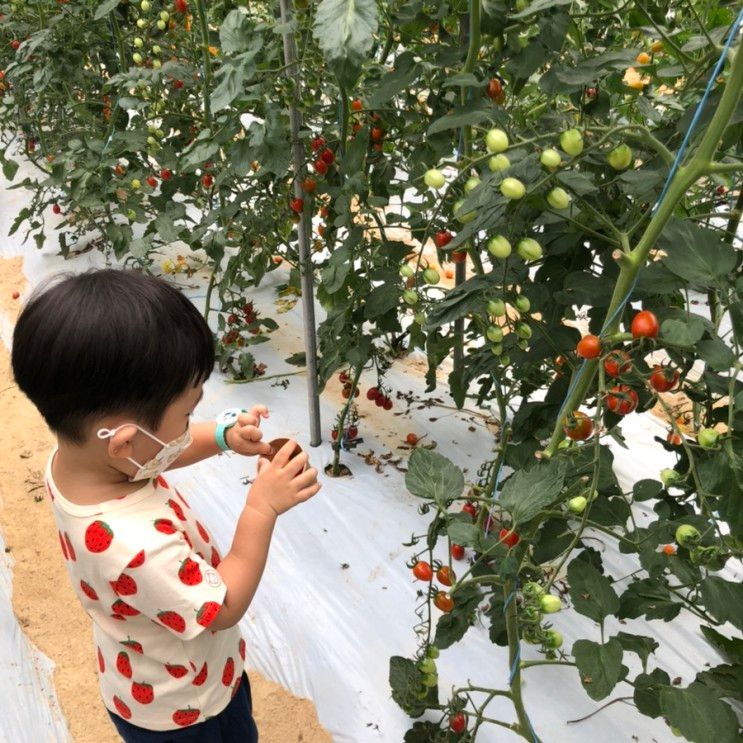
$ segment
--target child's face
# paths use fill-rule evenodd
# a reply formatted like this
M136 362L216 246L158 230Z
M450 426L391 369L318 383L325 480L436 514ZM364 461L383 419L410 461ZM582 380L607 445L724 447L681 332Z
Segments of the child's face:
M162 445L148 436L133 425L128 425L136 422L130 416L123 415L105 420L95 428L99 429L101 426L119 430L108 441L108 454L114 461L114 467L129 477L136 473L137 467L128 459L132 459L141 464L148 462L162 449ZM159 427L155 431L137 423L166 445L184 434L190 425L190 417L203 395L203 383L199 383L197 386L188 390L177 398L167 407Z

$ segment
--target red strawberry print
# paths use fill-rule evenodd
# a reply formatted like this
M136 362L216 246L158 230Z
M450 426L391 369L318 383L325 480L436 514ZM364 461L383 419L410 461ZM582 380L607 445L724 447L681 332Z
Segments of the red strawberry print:
M111 581L111 586L114 592L115 593L120 596L124 596L135 595L137 592L137 585L133 578L123 572L117 581Z
M239 644L239 653L243 661L245 661L246 655L246 644L244 639L240 637Z
M61 549L65 560L69 559L65 542L61 532L58 532Z
M141 704L149 704L153 702L154 698L153 688L151 684L136 682L132 682L131 692L133 699Z
M175 678L181 678L187 674L188 670L185 666L181 665L164 664L168 673Z
M173 534L176 532L176 528L171 520L161 518L154 521L154 525L155 529L165 534Z
M232 657L227 659L224 667L222 677L222 682L224 686L228 686L232 683L234 676L234 661Z
M221 559L216 549L212 547L211 558L211 564L213 568L217 568L221 561Z
M137 641L129 639L125 641L121 641L121 645L122 644L126 646L130 649L140 654L143 654L143 646Z
M171 498L167 501L167 505L172 509L178 519L182 521L186 520L184 513L180 505L176 501Z
M116 663L117 670L127 679L131 679L132 675L132 669L128 654L124 651L118 652Z
M191 540L187 532L184 531L183 534L184 539L187 543L191 549L193 549L193 545Z
M113 533L109 526L104 522L100 520L96 520L87 527L85 534L85 544L87 549L91 552L96 553L100 553L109 548L113 539ZM68 550L70 545L68 538Z
M113 697L113 702L120 716L125 719L130 719L132 715L131 711L127 705L120 699L116 696Z
M222 605L216 602L210 602L205 602L197 612L197 623L204 627L208 627L215 619Z
M172 716L173 721L179 726L184 727L191 725L197 720L200 714L200 710L188 708L186 709L177 710Z
M81 589L89 599L93 600L98 600L98 596L94 589L86 582L82 579L80 582Z
M194 679L192 683L193 685L200 686L204 684L207 678L208 672L207 663L205 662L197 675Z
M199 534L204 541L208 543L210 542L209 536L206 530L200 522L196 520L196 524Z
M194 673L196 672L196 668L195 664L191 661L189 661L190 667L191 665L192 670Z
M101 673L105 672L105 662L101 651L100 648L97 648L97 653L99 669Z
M120 621L126 621L126 617L116 614L111 614L109 618Z
M120 599L112 604L111 608L114 613L115 614L123 616L136 616L141 613L133 607L123 601Z
M176 496L180 499L187 508L190 508L190 506L180 492L176 489L175 492L176 492Z
M128 563L127 567L132 568L136 568L141 566L145 561L145 553L143 549Z
M68 534L65 532L64 536L67 549L67 554L68 552L69 557L73 562L76 561L76 554Z
M187 557L181 564L178 573L181 582L189 586L197 585L202 582L202 575L198 563Z
M170 628L176 632L181 633L185 631L185 621L181 615L173 611L165 611L163 612L159 612L157 616L161 623Z
M169 489L169 486L167 482L161 474L160 476L158 476L156 481L157 485L163 488L168 489Z

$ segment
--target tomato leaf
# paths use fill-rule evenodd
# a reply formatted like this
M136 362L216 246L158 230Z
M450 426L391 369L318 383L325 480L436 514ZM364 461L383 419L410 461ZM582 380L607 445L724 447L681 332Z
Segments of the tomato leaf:
M579 640L574 643L572 650L578 669L582 685L590 697L595 700L600 700L608 696L619 680L622 670L623 647L617 638L611 638L607 643L601 644L586 640Z
M695 743L732 743L739 740L737 719L730 706L720 700L716 692L699 682L695 682L685 689L671 686L661 689L660 696L661 709L671 725L677 728L686 739Z
M619 609L620 601L608 578L600 573L596 568L582 559L575 558L568 567L567 574L570 594L574 607L577 612L602 623L606 617L615 614Z
M639 711L643 714L652 718L656 718L661 715L660 698L661 689L670 686L671 680L669 676L666 672L659 669L654 669L650 674L644 673L638 675L634 680L634 701Z
M700 672L696 675L696 680L704 684L716 692L719 696L743 701L743 665L739 664L732 665L724 664L711 669Z
M464 583L462 590L458 590L454 596L455 604L454 609L449 613L444 614L438 619L434 644L441 649L447 648L462 639L469 628L474 622L475 612L482 598L482 593L475 582Z
M498 503L511 514L515 525L521 525L528 521L558 500L562 489L565 477L565 463L553 461L541 462L526 470L519 470L505 482Z
M98 20L106 16L120 4L120 0L105 0L99 4L93 17L94 20Z
M411 52L405 52L395 59L394 70L381 77L376 89L372 89L368 102L368 108L373 109L379 108L397 94L406 88L418 78L421 73L421 68L415 61L415 55Z
M450 501L459 496L464 488L464 477L462 471L448 459L442 455L424 448L418 448L411 454L405 480L407 489L415 496L433 500L442 508L447 508Z
M263 45L261 36L255 33L250 20L245 11L241 9L233 9L227 15L221 25L219 31L220 44L223 52L227 54L241 53L257 43L259 47Z
M712 615L721 622L729 622L739 629L743 629L743 588L743 584L731 582L717 576L711 576L704 579L700 584L701 595L705 606Z
M425 710L428 702L432 700L436 703L438 694L436 687L429 691L428 696L422 700L416 696L422 685L423 675L412 660L399 656L392 656L390 660L389 673L389 681L392 692L392 696L396 703L408 714L412 717L419 717Z
M476 124L488 119L490 115L487 110L480 108L476 108L470 105L453 109L451 112L433 122L429 127L426 134L430 136L446 130L459 128L467 125Z
M700 319L690 315L686 320L672 319L667 319L662 322L661 327L661 334L663 339L669 343L687 348L692 348L701 338L705 331L705 325Z
M723 635L711 627L703 625L700 628L704 636L710 644L714 646L725 661L743 664L743 639L739 638L729 638Z
M633 618L644 616L648 619L662 619L668 622L678 615L683 605L679 602L674 601L666 586L658 581L647 579L642 580L634 581L620 597L620 608L617 615L620 619Z
M655 639L651 637L627 633L620 631L616 636L625 651L634 652L640 657L644 671L646 669L648 657L659 647L659 643Z

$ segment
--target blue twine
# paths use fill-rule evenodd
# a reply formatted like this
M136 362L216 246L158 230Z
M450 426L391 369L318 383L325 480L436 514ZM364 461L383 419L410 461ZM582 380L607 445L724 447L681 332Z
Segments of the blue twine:
M741 10L736 20L731 26L726 42L710 77L702 97L699 102L686 133L679 148L660 194L651 210L651 215L656 212L666 195L672 180L678 169L692 135L698 124L707 101L735 36L743 23L743 10ZM598 337L603 335L608 327L624 310L629 299L636 287L639 277L639 270L629 289L614 311L604 322ZM562 417L566 405L571 394L584 372L588 362L584 360L578 370L574 373L559 413L558 418Z

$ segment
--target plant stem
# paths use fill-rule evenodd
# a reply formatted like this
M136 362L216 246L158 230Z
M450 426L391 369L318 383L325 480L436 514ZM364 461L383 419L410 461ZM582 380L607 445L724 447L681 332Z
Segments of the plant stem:
M207 126L210 129L212 121L210 103L211 71L211 64L209 48L209 35L207 15L204 0L196 0L196 3L200 26L203 63L203 97L204 113Z

